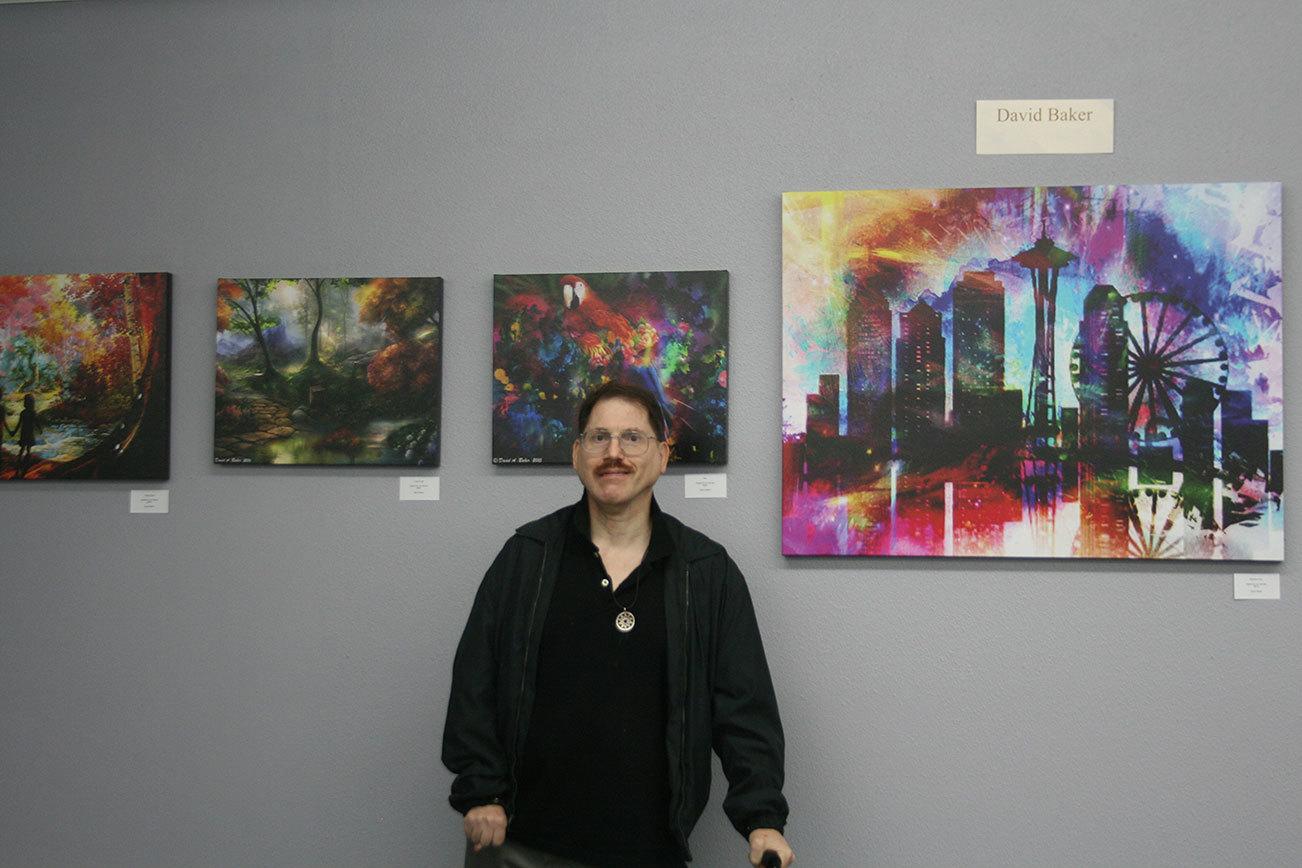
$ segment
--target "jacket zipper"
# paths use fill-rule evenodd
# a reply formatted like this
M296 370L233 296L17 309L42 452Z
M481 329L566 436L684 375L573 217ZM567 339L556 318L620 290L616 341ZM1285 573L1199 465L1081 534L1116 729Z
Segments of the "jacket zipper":
M540 598L547 561L548 548L545 542L541 568L539 572L535 597L530 611L528 627L525 637L525 648L517 710L512 735L513 742L510 775L511 785L510 802L511 810L508 814L508 824L513 815L518 787L516 776L516 767L521 746L519 745L520 731L520 721L526 692L528 663L531 649L531 641L537 605Z
M683 818L685 811L689 783L687 779L688 765L687 723L688 704L691 694L688 678L690 670L689 648L690 626L689 616L690 612L690 564L684 564L683 595L684 593L683 616L684 637L683 642L683 695L680 727L680 801L677 820L678 829L685 844L687 836L683 832L685 825Z

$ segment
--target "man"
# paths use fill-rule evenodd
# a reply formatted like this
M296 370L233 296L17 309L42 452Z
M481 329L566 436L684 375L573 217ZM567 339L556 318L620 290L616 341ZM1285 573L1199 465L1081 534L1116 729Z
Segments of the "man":
M608 382L591 393L580 408L571 461L586 491L579 503L520 527L500 552L481 584L457 652L443 744L443 762L455 774L450 803L465 815L468 866L681 866L691 858L686 839L707 802L713 744L730 783L723 810L749 844L751 865L772 849L786 867L795 859L783 835L788 806L782 794L784 745L778 710L751 602L742 575L722 547L659 510L651 493L669 458L664 419L652 394L636 386Z

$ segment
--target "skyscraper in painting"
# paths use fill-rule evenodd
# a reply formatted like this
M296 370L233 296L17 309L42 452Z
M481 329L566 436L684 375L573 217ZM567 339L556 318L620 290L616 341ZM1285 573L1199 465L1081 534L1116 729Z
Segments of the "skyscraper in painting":
M863 441L867 451L879 460L889 457L891 438L891 410L890 406L892 315L884 293L875 284L856 279L851 292L846 320L847 388L847 436Z
M989 399L1004 390L1005 318L1005 287L991 271L968 271L953 287L954 383L954 421L961 427L983 427L988 421Z
M819 377L818 391L807 396L808 433L812 437L828 440L835 438L839 432L839 376L835 374L824 374Z
M1222 403L1223 457L1235 462L1234 471L1250 475L1265 474L1269 468L1269 433L1267 421L1254 418L1253 393L1249 390L1232 390L1224 393Z
M1215 413L1219 400L1214 385L1206 381L1194 378L1187 385L1183 395L1182 422L1179 433L1184 467L1187 472L1210 478L1215 469Z
M1086 297L1079 333L1076 390L1080 407L1079 448L1097 461L1120 463L1128 456L1127 428L1128 398L1127 368L1128 334L1124 312L1124 300L1114 286L1101 284L1094 287Z
M900 317L900 334L896 347L895 429L901 450L914 449L925 443L927 434L942 429L945 421L945 344L940 316L925 302L920 302Z

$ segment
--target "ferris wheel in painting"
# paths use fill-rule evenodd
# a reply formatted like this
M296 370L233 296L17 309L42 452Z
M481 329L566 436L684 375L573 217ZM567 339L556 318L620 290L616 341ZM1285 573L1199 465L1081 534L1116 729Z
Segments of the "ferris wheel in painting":
M1226 386L1229 364L1229 356L1224 338L1214 320L1178 291L1138 291L1126 297L1128 416L1129 430L1142 442L1155 442L1177 436L1182 427L1186 403L1196 391L1200 400L1218 402Z
M1071 353L1071 382L1084 407L1095 406L1095 421L1106 416L1104 423L1110 433L1104 439L1114 449L1124 449L1126 441L1155 444L1191 433L1190 424L1210 429L1212 409L1220 402L1227 383L1229 359L1226 342L1214 320L1179 291L1138 291L1124 297L1111 285L1097 285L1085 301L1085 315Z

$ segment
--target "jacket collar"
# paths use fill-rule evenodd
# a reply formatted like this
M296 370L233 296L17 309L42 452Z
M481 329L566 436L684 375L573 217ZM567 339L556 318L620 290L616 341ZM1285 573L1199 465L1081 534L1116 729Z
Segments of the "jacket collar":
M673 541L669 534L663 513L653 498L650 510L651 535L644 557L645 562L651 563L670 556L673 552ZM595 551L591 538L591 524L586 491L573 510L569 526L571 537L567 542L573 541L574 537L581 539L588 548Z
M662 511L653 495L651 508L654 515L658 514L673 543L675 551L684 561L690 562L714 555L722 551L722 547L704 535L688 527L672 516ZM517 534L546 545L561 544L570 522L574 521L574 511L585 501L582 497L578 503L568 505L540 518L522 525L515 530Z

